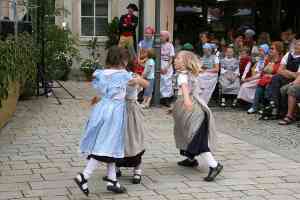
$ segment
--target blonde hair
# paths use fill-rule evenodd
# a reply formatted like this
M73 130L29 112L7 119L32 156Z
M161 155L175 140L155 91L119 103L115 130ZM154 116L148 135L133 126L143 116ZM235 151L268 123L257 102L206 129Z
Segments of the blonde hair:
M198 57L193 52L187 51L183 50L185 51L181 51L176 55L178 56L182 56L185 67L190 73L196 76L202 71L202 65Z

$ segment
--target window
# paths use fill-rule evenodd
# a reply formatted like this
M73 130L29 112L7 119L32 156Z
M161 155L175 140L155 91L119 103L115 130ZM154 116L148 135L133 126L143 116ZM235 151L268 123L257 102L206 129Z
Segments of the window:
M106 35L105 31L107 26L109 11L108 6L109 8L109 0L81 0L81 35L84 36L102 36Z

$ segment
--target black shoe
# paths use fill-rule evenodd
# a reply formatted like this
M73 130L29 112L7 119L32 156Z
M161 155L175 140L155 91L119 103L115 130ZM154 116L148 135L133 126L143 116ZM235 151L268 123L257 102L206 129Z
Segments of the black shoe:
M117 170L116 175L117 179L118 178L122 176L122 174L121 170ZM104 181L107 181L108 183L108 179L109 180L107 176L106 176L102 177L103 182Z
M89 191L87 183L87 181L84 177L82 173L79 173L77 177L74 178L75 183L76 183L82 192L87 196L89 195Z
M116 174L117 178L121 177L122 175L122 173L120 169L118 170L117 170Z
M195 159L191 161L190 159L186 159L177 163L179 166L190 167L197 167L199 164L197 160Z
M114 181L109 179L110 178L104 177L103 176L103 180L107 182L111 183L114 185L109 185L107 186L107 190L118 194L125 193L127 191L125 187L121 186L118 181Z
M204 178L205 181L210 182L214 181L215 179L220 173L223 169L223 166L222 165L218 163L217 167L213 168L210 167L209 173L207 177Z
M260 116L259 120L276 120L280 118L278 114L278 109L275 107L271 105L266 107L265 107L263 111L262 110L261 118Z
M142 176L139 174L134 174L132 181L133 184L140 184L141 182Z

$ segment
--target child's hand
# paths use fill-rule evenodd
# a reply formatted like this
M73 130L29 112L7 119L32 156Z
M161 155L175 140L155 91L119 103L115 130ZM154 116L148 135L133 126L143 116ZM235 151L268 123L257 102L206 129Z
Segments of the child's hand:
M133 86L137 84L136 82L137 82L135 78L131 80L128 82L129 87L130 86Z
M131 79L128 83L128 85L132 86L137 85L140 83L141 77L142 76L136 75L135 76L132 80Z
M92 98L91 103L92 106L96 104L100 101L100 98L97 96L96 96Z
M184 102L183 105L186 110L190 112L193 110L193 106L192 102Z

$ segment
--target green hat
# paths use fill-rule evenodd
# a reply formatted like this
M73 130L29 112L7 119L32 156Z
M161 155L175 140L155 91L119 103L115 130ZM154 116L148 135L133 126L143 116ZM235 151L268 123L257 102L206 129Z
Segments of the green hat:
M193 45L190 43L185 43L183 46L183 50L193 51L194 49Z

